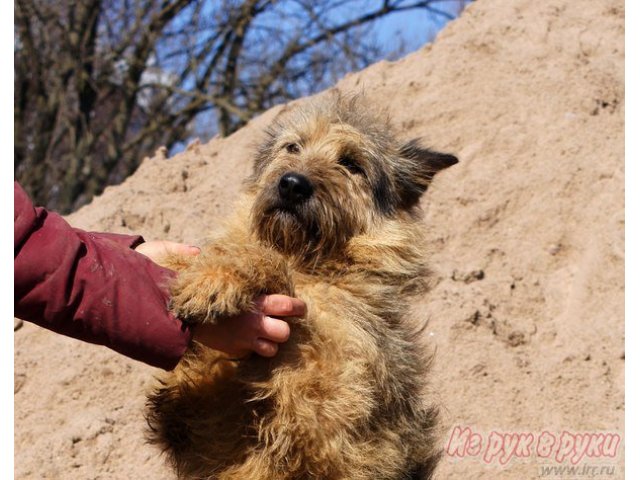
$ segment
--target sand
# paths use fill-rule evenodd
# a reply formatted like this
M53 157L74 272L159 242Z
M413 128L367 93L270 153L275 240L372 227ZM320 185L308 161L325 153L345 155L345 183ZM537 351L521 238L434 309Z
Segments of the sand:
M430 147L457 154L461 163L438 176L422 203L437 286L417 305L416 314L431 320L425 334L436 352L431 378L432 398L443 406L443 448L457 425L479 434L480 447L458 448L458 456L445 454L438 470L438 479L538 479L544 466L556 466L571 449L576 434L608 433L609 445L606 457L576 456L579 467L608 466L602 478L624 478L624 410L624 4L622 0L564 1L478 0L439 34L435 42L396 62L381 62L338 83L341 89L362 91L387 110L404 138L420 138ZM27 323L15 333L15 479L174 479L155 447L145 444L143 410L146 392L157 370L99 347L59 336ZM214 232L221 219L230 212L243 178L249 172L252 150L277 107L227 139L216 138L167 160L163 149L145 161L133 176L69 217L71 224L85 229L142 233L148 239L169 239L198 245ZM526 440L530 432L534 443L501 465L499 448L505 432L523 434L505 438ZM548 457L535 446L549 438L544 432L565 443Z

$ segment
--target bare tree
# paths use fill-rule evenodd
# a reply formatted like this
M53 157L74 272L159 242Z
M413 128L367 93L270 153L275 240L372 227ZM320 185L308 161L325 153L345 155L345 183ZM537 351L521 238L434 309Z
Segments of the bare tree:
M229 135L256 115L275 104L322 90L347 72L361 68L381 58L385 52L375 34L374 22L401 11L422 10L445 19L456 15L465 3L460 0L383 0L377 2L357 0L110 0L15 0L15 175L38 203L65 213L85 203L109 184L120 182L136 169L141 159L162 144L171 147L187 140L197 131Z

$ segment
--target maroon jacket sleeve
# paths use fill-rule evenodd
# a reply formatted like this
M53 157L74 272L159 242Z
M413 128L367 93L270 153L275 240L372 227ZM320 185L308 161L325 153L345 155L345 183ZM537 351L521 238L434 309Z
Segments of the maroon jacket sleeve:
M14 188L14 250L15 316L62 334L108 347L131 358L169 370L175 366L185 351L191 339L190 329L169 313L167 307L169 296L167 284L173 275L171 271L158 266L146 257L130 249L143 241L142 237L111 234L96 234L72 228L61 216L41 208L34 208L26 193L16 182Z

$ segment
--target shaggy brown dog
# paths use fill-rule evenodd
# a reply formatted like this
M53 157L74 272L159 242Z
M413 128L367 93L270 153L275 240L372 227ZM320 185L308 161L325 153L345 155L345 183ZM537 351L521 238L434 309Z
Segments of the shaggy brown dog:
M438 457L434 431L436 408L424 406L422 395L429 359L418 340L419 329L406 316L409 296L423 290L427 273L417 203L436 172L458 162L455 157L420 148L415 141L400 145L391 134L387 120L363 109L361 100L335 94L328 100L311 102L278 116L256 158L254 172L247 185L246 199L222 237L205 247L197 258L180 260L173 266L183 268L173 288L173 308L177 315L195 322L210 322L251 309L256 296L263 293L294 294L308 303L307 317L291 322L292 335L273 360L254 356L237 362L197 345L149 398L149 417L153 439L166 448L180 478L194 479L274 480L281 479L399 479L430 478Z

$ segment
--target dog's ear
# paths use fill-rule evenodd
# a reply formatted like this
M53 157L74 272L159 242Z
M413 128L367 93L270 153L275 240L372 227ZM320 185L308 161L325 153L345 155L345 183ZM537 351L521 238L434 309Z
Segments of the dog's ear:
M409 161L405 170L400 173L399 186L399 190L401 205L405 208L409 208L415 205L419 200L421 196L427 189L433 177L437 172L456 164L458 160L454 155L441 153L425 148L421 147L417 139L408 142L400 147L400 156L404 159Z

